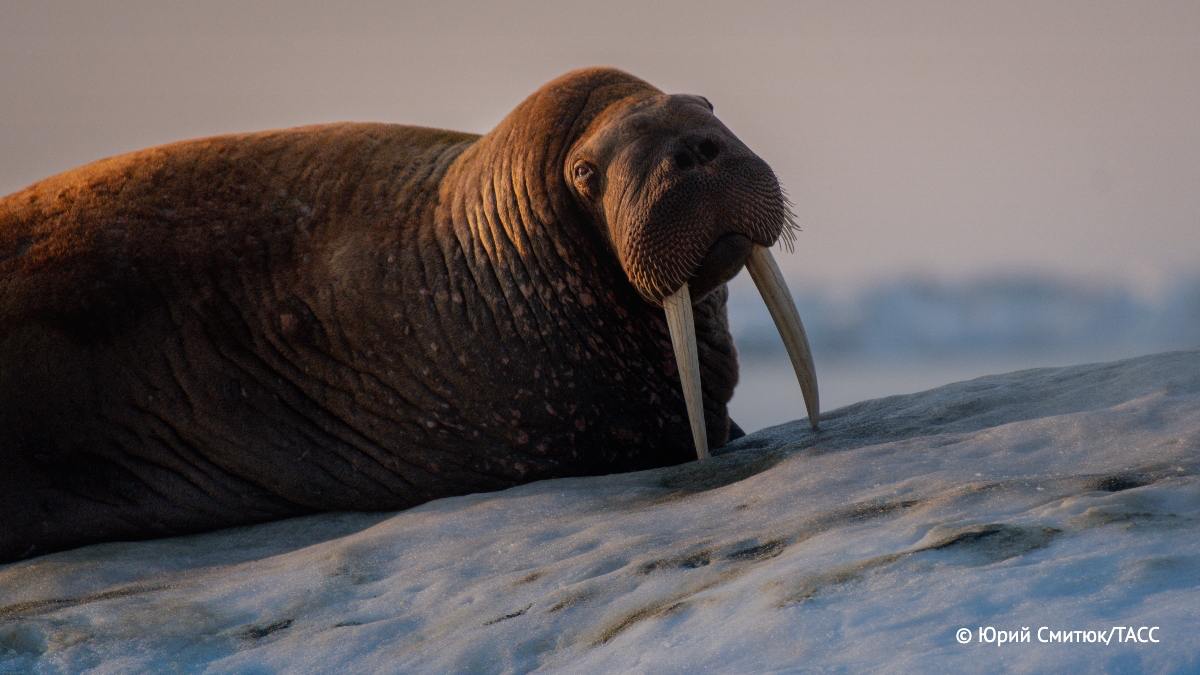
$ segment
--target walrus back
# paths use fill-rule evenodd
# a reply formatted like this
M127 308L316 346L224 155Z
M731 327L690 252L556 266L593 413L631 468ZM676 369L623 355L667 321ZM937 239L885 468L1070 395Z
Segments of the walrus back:
M383 124L341 123L183 141L108 158L47 178L0 200L0 331L27 320L43 320L93 307L128 304L129 281L165 268L172 278L227 264L264 247L287 244L310 229L393 208L399 195L416 202L426 197L413 189L415 175L434 166L424 157L475 140L475 135L426 128Z
M0 473L0 561L99 540L203 530L217 523L253 522L305 511L305 506L272 496L271 487L228 476L229 463L249 460L233 454L217 458L188 439L221 426L217 415L196 400L235 400L247 394L221 378L193 378L189 373L236 372L252 356L251 334L261 333L240 310L256 297L270 296L281 280L296 280L308 258L323 257L356 228L388 226L401 230L420 225L395 216L407 212L405 203L427 204L449 159L477 138L470 134L396 125L343 123L185 141L109 158L46 179L0 200L0 460L7 469ZM245 424L244 412L227 412L232 424ZM270 458L257 473L270 475Z

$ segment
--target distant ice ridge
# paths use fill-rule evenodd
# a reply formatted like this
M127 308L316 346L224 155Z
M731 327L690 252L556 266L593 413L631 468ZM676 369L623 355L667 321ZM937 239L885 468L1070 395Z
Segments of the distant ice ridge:
M747 436L710 461L629 474L541 482L501 492L441 500L397 514L331 514L172 540L100 545L0 567L0 672L436 672L636 672L921 671L1200 672L1200 351L1163 354L1106 364L1015 372L857 404L828 413L818 435L796 421ZM1157 643L1121 641L1129 627ZM1040 642L1052 632L1075 642ZM1019 642L996 645L1000 630Z
M1153 297L1146 297L1122 285L1102 285L1038 275L989 275L955 283L907 276L877 283L843 298L830 288L791 283L818 362L823 358L935 357L1044 352L1068 354L1141 353L1200 346L1200 275L1179 279ZM733 285L730 304L731 326L743 353L782 352L770 318L749 283L738 278Z

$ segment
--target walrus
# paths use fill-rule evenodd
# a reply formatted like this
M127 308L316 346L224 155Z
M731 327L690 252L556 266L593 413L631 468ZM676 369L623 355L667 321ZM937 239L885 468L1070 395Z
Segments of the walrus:
M725 282L749 266L790 352L814 428L818 410L815 374L802 325L767 247L793 236L794 218L773 170L718 120L707 98L667 94L619 69L593 68L568 73L535 91L486 135L390 124L341 123L183 141L109 158L43 180L0 201L0 560L12 560L96 542L168 536L333 510L396 510L446 496L493 490L544 478L626 471L684 462L726 442L734 428L726 409L737 380L737 358L727 325Z

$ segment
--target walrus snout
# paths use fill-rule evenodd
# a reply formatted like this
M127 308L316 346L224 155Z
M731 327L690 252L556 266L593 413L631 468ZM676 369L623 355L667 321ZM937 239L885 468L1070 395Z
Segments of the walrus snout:
M656 304L684 283L699 283L692 288L697 300L736 274L746 259L751 244L769 247L782 237L790 244L794 219L774 174L762 160L753 155L719 150L713 159L703 161L703 141L697 142L694 151L664 152L659 171L645 181L629 180L635 187L629 189L609 183L615 199L603 218L611 233L619 261L636 289L651 303ZM688 170L678 169L678 163L694 162Z

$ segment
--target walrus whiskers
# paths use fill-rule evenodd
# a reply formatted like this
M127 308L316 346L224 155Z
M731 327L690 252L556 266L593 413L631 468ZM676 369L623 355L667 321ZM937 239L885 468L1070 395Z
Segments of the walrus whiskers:
M710 457L706 432L696 336L689 287L685 282L678 291L662 300L676 358L676 362L698 459L703 460Z
M819 393L811 351L802 322L778 265L766 247L755 245L746 263L747 268L775 323L793 366L805 403L812 429L817 430L819 422ZM665 298L663 304L672 340L682 389L684 396L698 459L703 460L710 457L706 435L697 347L689 287L686 282L677 292Z

